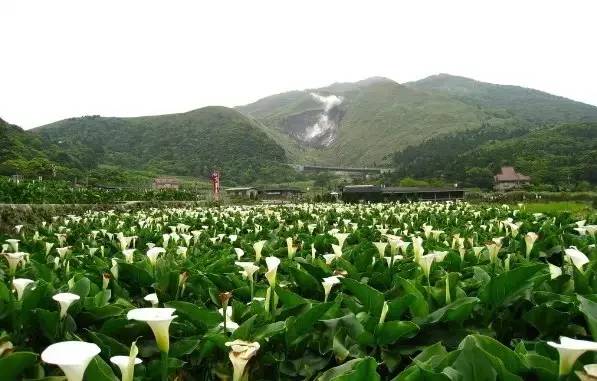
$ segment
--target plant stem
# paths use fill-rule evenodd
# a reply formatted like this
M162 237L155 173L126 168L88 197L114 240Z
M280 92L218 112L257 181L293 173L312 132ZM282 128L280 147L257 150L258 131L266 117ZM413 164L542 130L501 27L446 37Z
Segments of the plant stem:
M167 381L168 379L168 352L163 352L162 350L161 355L161 381Z

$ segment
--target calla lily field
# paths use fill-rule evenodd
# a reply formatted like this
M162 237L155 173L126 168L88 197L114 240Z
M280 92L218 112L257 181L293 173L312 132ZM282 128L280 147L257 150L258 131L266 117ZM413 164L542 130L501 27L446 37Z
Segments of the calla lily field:
M228 205L180 208L160 207L131 211L89 211L79 215L57 216L38 225L16 226L11 234L0 236L0 380L136 381L385 380L403 381L520 380L597 380L597 218L593 213L580 220L567 213L547 214L528 212L524 205L476 205L465 202L414 202L377 204L309 203L274 205Z

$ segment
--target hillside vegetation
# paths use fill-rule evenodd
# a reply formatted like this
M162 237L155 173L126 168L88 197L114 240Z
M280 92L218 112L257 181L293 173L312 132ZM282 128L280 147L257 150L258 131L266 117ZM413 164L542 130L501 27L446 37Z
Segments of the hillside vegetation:
M299 162L354 166L387 164L396 149L420 142L431 136L456 130L479 127L487 116L477 108L442 95L436 95L406 87L388 79L377 77L354 83L336 83L324 88L290 92L265 98L249 105L239 107L238 110L262 123L264 130L283 146L292 161ZM328 147L314 148L292 137L297 129L305 129L315 122L314 116L323 111L323 106L314 100L311 93L327 96L334 95L342 98L342 103L337 106L339 116L335 142Z
M213 169L220 169L226 177L241 182L253 180L264 168L286 160L285 151L247 118L234 110L222 107L207 107L186 113L170 115L124 118L91 116L64 120L33 130L38 136L52 143L60 142L61 146L75 154L89 150L93 152L93 161L85 162L87 166L92 167L99 163L129 169L144 170L175 175L187 175L201 177L207 177Z
M513 165L522 173L532 176L534 183L560 185L575 184L579 182L597 183L597 165L595 161L597 154L597 123L587 123L556 126L542 129L529 130L524 128L514 129L505 129L486 128L449 134L430 139L422 144L410 147L396 154L394 159L397 170L394 176L413 176L419 178L442 178L463 182L467 185L486 187L491 186L492 177L502 165Z
M60 149L57 145L49 144L40 137L23 130L19 127L8 123L0 118L0 175L11 176L9 175L19 174L27 176L51 176L56 171L72 173L76 169L81 167L81 163L73 156L67 152Z
M486 109L503 112L523 121L538 123L583 122L597 121L597 107L540 91L523 87L507 85L500 85L482 82L467 78L445 74L439 74L417 81L404 84L414 89L436 93L441 93L458 99L469 104L476 105Z

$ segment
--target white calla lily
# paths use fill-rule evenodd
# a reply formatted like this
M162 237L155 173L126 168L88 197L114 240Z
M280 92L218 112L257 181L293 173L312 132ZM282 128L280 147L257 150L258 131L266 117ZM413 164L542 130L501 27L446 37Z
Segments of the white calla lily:
M280 265L280 259L276 257L271 256L265 258L268 270L265 275L271 287L274 287L276 283L276 278L278 266Z
M51 298L59 303L60 307L60 317L63 318L66 316L68 310L72 303L76 302L80 299L79 295L68 292L58 293Z
M86 369L93 358L100 353L100 349L96 344L79 341L66 341L57 343L51 345L44 350L41 355L41 359L47 363L59 366L65 375L68 381L82 381Z
M168 353L169 349L169 327L171 323L177 316L172 314L176 311L174 308L139 308L128 311L126 319L146 322L150 327L154 334L158 349L162 352Z
M571 261L578 270L582 271L583 266L589 262L589 260L587 256L576 248L575 246L571 246L570 248L566 249L565 250L565 254L567 259Z
M550 341L547 344L557 349L559 353L560 360L559 371L561 377L570 373L577 359L583 354L588 351L597 351L597 343L592 341L578 340L566 337L560 337L560 343L557 343Z
M233 381L241 381L245 372L245 369L250 359L255 356L260 347L259 342L248 342L240 340L235 340L224 344L232 349L229 354L229 358L233 366Z
M34 283L34 281L30 279L22 278L17 278L13 279L12 284L17 294L17 300L21 300L23 296L25 290L28 285Z

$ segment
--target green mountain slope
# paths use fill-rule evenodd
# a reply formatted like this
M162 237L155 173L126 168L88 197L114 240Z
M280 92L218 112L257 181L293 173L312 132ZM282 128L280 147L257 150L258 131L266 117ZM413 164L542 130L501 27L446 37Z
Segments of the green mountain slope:
M396 154L394 159L397 170L394 175L399 178L406 176L421 178L443 178L447 180L458 181L470 186L490 187L493 175L497 172L500 166L511 165L524 174L532 176L534 182L558 185L574 184L583 181L597 185L597 164L594 159L597 155L597 123L585 123L581 124L562 125L541 129L529 130L525 128L504 129L488 128L448 134L431 139L419 145L410 147Z
M404 84L414 89L436 93L442 93L456 98L470 104L511 114L513 117L535 123L582 122L588 122L597 121L597 107L532 89L515 86L486 83L467 78L445 74L438 74L417 81Z
M42 138L15 125L9 124L0 118L0 175L8 175L19 174L27 176L51 176L55 169L64 172L68 172L76 168L80 168L81 164L76 158L60 149L57 145L51 144L47 144Z
M291 160L295 162L358 166L382 165L391 162L391 155L398 149L419 143L432 136L448 132L480 127L483 122L502 123L480 109L448 96L417 90L397 83L388 79L377 77L354 83L337 83L324 88L301 91L294 91L265 98L237 109L260 123L268 134L283 146ZM310 137L309 133L314 125L318 123L325 112L332 125L331 133ZM336 97L342 100L326 112L325 104L315 98L312 93L322 97Z
M76 154L88 150L93 151L96 162L106 165L115 166L127 169L144 170L176 175L187 175L205 177L215 168L220 169L229 180L233 178L240 182L252 180L261 168L275 162L286 162L285 151L255 125L252 121L235 110L223 107L207 107L185 113L167 115L126 118L90 116L64 120L34 129L35 133L48 142L57 143ZM92 166L96 163L84 163Z

